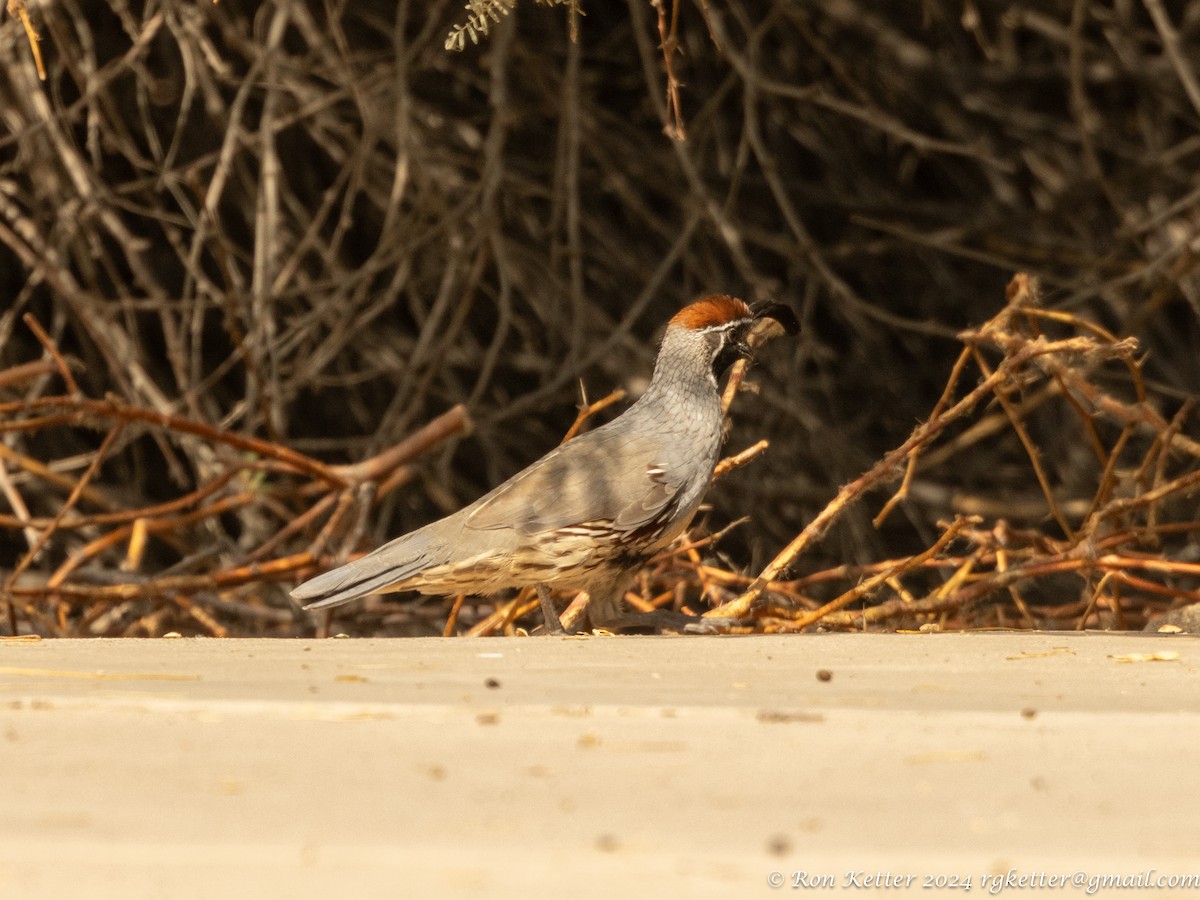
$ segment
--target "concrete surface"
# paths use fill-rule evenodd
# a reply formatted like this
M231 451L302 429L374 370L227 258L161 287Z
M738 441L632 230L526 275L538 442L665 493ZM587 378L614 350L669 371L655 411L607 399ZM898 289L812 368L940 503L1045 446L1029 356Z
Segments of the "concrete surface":
M1142 879L1152 896L1200 897L1200 639L1180 636L985 634L381 640L0 641L0 898L682 897L1046 895L1085 897L1089 878ZM1145 896L1147 891L1098 889L1089 896ZM1173 659L1114 659L1155 652ZM1164 887L1190 875L1193 887Z

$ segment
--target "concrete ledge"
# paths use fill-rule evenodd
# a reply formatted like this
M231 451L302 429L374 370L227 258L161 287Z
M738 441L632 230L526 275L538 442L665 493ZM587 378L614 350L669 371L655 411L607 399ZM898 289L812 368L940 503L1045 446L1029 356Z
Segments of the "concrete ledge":
M0 641L3 777L0 799L0 897L613 897L735 897L784 894L923 896L968 894L948 881L970 878L974 895L989 894L983 876L1035 877L1006 891L1049 889L1046 877L1197 877L1192 888L1153 890L1156 896L1200 897L1200 639L1172 635L986 634L378 640ZM1069 883L1057 895L1085 897L1086 883Z

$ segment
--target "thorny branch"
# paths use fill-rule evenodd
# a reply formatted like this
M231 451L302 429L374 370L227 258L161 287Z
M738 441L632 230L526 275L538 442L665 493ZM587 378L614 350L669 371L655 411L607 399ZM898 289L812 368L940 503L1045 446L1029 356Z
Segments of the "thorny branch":
M877 526L908 497L922 454L929 457L954 429L996 401L1023 448L1062 537L1035 533L1023 550L1002 518L991 529L979 529L980 517L952 522L929 549L888 566L818 609L781 615L768 621L767 630L797 630L825 620L841 625L896 620L908 621L968 610L973 603L1000 590L1050 575L1075 573L1087 583L1093 571L1117 576L1127 584L1135 583L1131 570L1143 570L1195 580L1200 568L1184 561L1141 559L1129 551L1146 542L1200 527L1188 505L1178 506L1200 483L1191 441L1177 441L1180 419L1168 424L1147 404L1134 340L1121 340L1072 315L1041 316L1036 283L1023 273L1010 283L1007 306L988 323L961 336L966 345L930 418L917 427L907 440L850 483L767 565L742 594L705 615L743 617L751 614L766 592L847 508L893 480L907 459L903 482L875 520ZM1089 503L1073 505L1088 510L1078 523L1068 522L1023 420L1035 407L1012 403L1009 396L1037 393L1048 380L1077 422L1081 445L1093 444L1105 466ZM1114 471L1129 442L1130 428L1139 426L1154 438L1142 458L1122 459L1125 469L1160 467L1152 486L1140 478L1122 486L1127 495L1114 497ZM1118 400L1095 381L1103 366L1117 360L1128 372L1130 392L1141 400L1131 403ZM918 600L899 585L906 573L928 571L930 564L949 572L944 582ZM889 583L897 597L867 608L855 617L833 615ZM1194 468L1163 484L1162 474L1173 447L1181 450ZM1120 597L1095 590L1079 622L1080 628L1099 601L1121 617ZM1199 595L1194 588L1164 584L1147 588L1157 594L1187 601ZM1172 501L1185 518L1161 523L1154 515L1162 501ZM1039 328L1046 317L1076 333L1052 340ZM1106 419L1122 425L1110 447L1103 446L1099 436ZM980 382L959 396L971 360L980 372ZM973 525L966 542L976 548L967 558L948 551L965 543L960 533ZM986 349L1003 353L995 367L983 359ZM796 583L781 582L783 590L818 580L814 576ZM1007 565L1008 558L1028 557L1020 565ZM1147 590L1144 577L1135 581Z
M371 506L385 498L402 473L411 474L410 463L449 438L467 432L470 423L462 406L453 408L396 445L358 464L330 467L271 442L240 435L200 422L129 405L111 398L100 400L81 396L60 353L40 326L30 323L73 393L0 404L0 434L64 433L106 422L108 433L77 480L53 471L29 457L6 452L0 465L0 482L14 515L0 517L0 528L22 529L30 547L0 586L13 634L22 618L36 631L67 635L95 625L102 609L106 616L137 599L174 603L214 635L229 631L212 617L228 609L216 596L234 587L296 579L330 561L321 556L326 531L306 551L279 558L263 558L333 506L326 529L334 529L356 501ZM169 501L135 508L113 509L114 484L96 488L99 473L119 448L127 452L134 443L128 432L147 429L172 442L203 441L219 471L208 483ZM143 574L138 571L148 535L182 550L195 544L194 530L230 513L258 526L265 538L257 547L249 540L215 554L204 554L204 571L193 574ZM69 551L50 577L31 578L31 567L51 542L67 533L89 539ZM21 490L32 493L69 489L52 518L31 516ZM103 556L123 546L130 548L121 572L96 566ZM40 370L27 365L0 382L25 380ZM144 614L124 630L153 629ZM255 604L237 609L240 617L257 615ZM78 510L81 503L101 511Z

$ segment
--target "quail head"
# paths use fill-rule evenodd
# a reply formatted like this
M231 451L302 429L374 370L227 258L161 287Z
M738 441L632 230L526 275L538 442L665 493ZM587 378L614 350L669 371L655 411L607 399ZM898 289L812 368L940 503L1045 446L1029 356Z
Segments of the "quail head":
M562 632L549 589L588 591L587 615L594 629L641 626L705 632L722 623L669 611L630 613L621 608L624 591L639 567L685 531L711 482L723 435L723 417L718 380L734 361L751 353L746 337L757 320L768 316L793 335L800 327L792 310L779 304L750 305L729 295L711 295L686 306L670 319L646 393L617 418L562 444L472 504L447 517L395 539L359 559L303 583L290 594L309 609L329 608L368 594L413 590L428 594L491 594L507 588L536 585L548 632Z

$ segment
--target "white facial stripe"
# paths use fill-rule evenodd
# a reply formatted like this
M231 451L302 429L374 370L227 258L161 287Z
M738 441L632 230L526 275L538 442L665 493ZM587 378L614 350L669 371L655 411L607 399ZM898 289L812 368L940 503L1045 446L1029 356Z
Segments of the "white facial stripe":
M730 330L743 324L753 322L753 318L740 318L721 324L708 326L699 329L695 329L696 333L706 333L710 332Z

